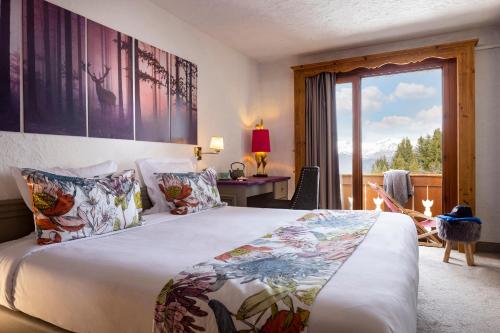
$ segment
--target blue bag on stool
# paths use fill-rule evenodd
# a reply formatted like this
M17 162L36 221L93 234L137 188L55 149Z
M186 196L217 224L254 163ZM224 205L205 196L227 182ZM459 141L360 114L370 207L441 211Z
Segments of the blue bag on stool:
M452 242L456 242L463 243L466 255L467 265L474 266L473 243L479 240L481 231L481 220L478 218L473 216L470 206L460 205L455 207L450 213L438 216L438 236L442 239L446 241L446 247L443 261L448 262L450 255L452 244Z
M446 240L462 242L474 242L480 239L481 226L482 222L479 218L473 216L471 208L465 205L460 205L455 207L451 212L444 215L436 216L440 219L441 223L438 223L438 234L441 239Z

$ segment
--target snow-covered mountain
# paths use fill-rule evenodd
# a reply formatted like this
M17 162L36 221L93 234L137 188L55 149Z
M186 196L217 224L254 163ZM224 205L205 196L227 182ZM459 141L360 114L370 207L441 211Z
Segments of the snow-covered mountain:
M374 142L362 142L362 163L363 173L370 173L374 162L379 158L385 155L388 160L391 160L401 139L388 138ZM351 142L340 141L338 142L339 154L339 166L341 174L348 174L352 173L352 146Z

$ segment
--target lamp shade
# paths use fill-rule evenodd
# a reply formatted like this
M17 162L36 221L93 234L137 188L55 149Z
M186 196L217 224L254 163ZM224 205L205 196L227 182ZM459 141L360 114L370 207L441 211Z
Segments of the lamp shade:
M223 150L224 148L224 146L223 137L217 136L213 136L215 137L211 137L209 148L217 150Z
M252 133L252 152L271 152L270 143L269 130L267 129L254 129Z

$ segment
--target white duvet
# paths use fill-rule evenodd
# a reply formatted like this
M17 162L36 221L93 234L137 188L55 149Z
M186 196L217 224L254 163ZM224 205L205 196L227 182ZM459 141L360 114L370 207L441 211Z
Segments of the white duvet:
M288 223L303 215L304 211L226 207L180 217L167 214L148 215L144 226L92 239L85 239L47 246L37 246L33 236L0 245L0 304L44 320L71 331L82 332L151 332L156 298L164 283L184 268L230 250ZM415 227L407 216L383 212L363 242L321 291L313 306L309 323L309 332L415 332L418 277L418 252Z

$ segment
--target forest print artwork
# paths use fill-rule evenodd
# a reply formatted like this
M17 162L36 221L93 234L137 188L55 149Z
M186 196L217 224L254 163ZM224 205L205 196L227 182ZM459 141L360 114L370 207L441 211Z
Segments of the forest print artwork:
M142 141L170 142L170 128L169 99L170 77L168 71L169 54L168 53L150 45L137 40L135 40L135 61L136 75L135 79L136 99L135 101L136 105L135 113L136 119L136 139Z
M133 120L133 82L132 73L133 63L132 38L126 35L89 20L87 20L87 65L82 68L88 74L88 131L90 137L95 137L125 139L134 139Z
M0 131L22 131L29 133L49 134L188 144L197 144L197 90L198 68L191 62L97 23L43 0L0 0ZM23 104L20 100L21 80L23 87Z
M24 71L24 124L25 132L66 135L86 136L86 119L84 79L82 66L84 62L85 44L85 18L42 0L23 0L23 39Z
M141 41L135 40L135 63L136 73L135 91L136 136L136 140L197 144L197 66L192 63L174 55L168 53Z
M20 43L21 21L21 1L17 0L0 0L0 131L20 131L20 97L19 93L20 83L20 57L21 47Z
M171 142L178 143L197 144L197 78L198 74L196 65L184 59L170 54L170 71L172 79L171 100Z

